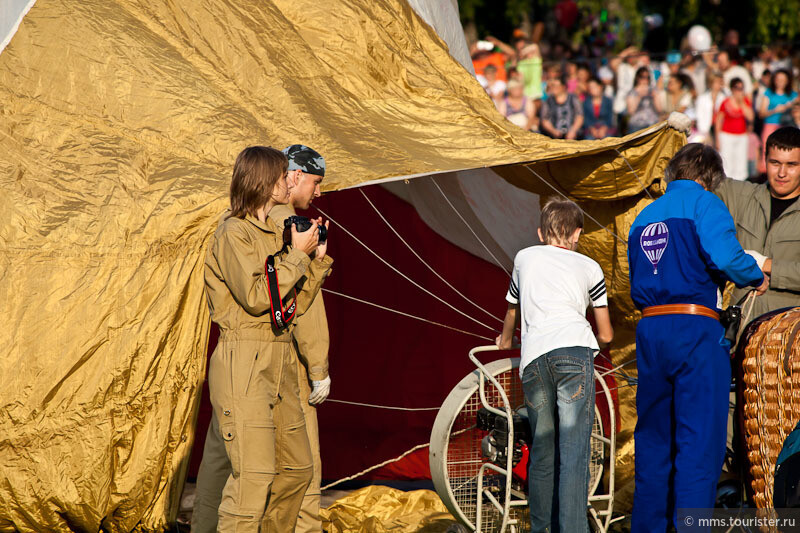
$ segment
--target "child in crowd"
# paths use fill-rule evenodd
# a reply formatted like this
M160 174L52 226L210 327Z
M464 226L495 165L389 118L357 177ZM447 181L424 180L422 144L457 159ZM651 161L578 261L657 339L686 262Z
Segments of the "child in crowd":
M509 303L502 332L496 343L502 349L510 349L515 329L520 321L522 342L520 368L527 411L533 437L528 479L532 532L588 533L587 508L591 429L593 424L595 396L593 359L601 345L611 342L613 335L607 304L606 286L603 271L595 261L576 251L583 224L583 213L575 203L568 200L551 199L542 207L539 237L546 245L524 248L515 258L511 283L506 299ZM586 317L586 311L591 304L598 330L596 338Z
M506 117L511 122L519 127L529 131L538 131L538 123L535 106L534 102L524 95L524 89L522 83L515 79L511 79L508 83L507 94L506 98L496 103L497 110Z
M543 95L542 76L542 57L538 44L529 44L520 51L520 59L517 66L518 71L522 74L523 78L524 92L526 97L535 100L541 99Z
M493 65L487 65L484 70L483 75L479 75L477 78L480 84L494 101L501 101L505 94L507 86L506 82L498 78L498 69Z

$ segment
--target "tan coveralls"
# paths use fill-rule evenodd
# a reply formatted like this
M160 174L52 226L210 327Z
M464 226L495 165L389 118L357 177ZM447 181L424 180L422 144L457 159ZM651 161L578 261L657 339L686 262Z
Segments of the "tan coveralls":
M209 386L213 411L232 471L225 484L220 505L218 530L222 532L258 532L263 519L263 531L293 531L304 495L312 477L312 458L300 400L297 358L292 347L292 326L279 333L272 325L265 270L266 257L282 247L281 231L271 219L263 223L249 216L245 219L230 218L220 225L210 242L205 265L205 278L212 319L220 325L220 338L209 365ZM302 251L292 250L275 260L281 295L290 300L291 290L299 282L304 289L298 292L298 313L305 312L313 300L333 261L328 257L313 261Z

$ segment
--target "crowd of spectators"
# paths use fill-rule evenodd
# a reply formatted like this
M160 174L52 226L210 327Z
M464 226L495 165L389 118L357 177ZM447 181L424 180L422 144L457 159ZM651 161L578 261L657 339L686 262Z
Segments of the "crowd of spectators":
M788 46L740 47L736 32L728 32L720 46L700 51L688 49L656 55L632 46L617 54L583 60L574 57L568 46L533 42L520 30L516 30L510 45L491 36L472 45L471 52L477 77L502 115L519 127L559 139L598 139L632 133L658 123L674 111L684 113L694 121L691 142L702 142L715 146L721 153L727 175L742 180L764 172L763 148L767 137L781 125L800 125L800 100L794 86L800 64Z

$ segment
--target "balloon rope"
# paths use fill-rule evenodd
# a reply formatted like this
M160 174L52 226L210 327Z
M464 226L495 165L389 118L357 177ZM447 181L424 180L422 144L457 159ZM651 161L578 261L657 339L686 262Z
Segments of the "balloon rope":
M465 219L445 194L434 177L430 178L445 200L448 204L477 240L492 258L497 265L508 275L511 275L510 271L505 267L501 263L484 242L477 234L471 226Z
M370 467L355 474L335 481L321 488L321 490L327 490L337 485L357 478L365 474L382 467L400 460L412 453L423 448L428 447L431 443L426 443L415 446L402 454L396 457ZM452 433L451 437L455 436L475 428L475 426L471 426L453 433Z
M410 408L395 406L389 406L357 402L334 399L327 398L326 402L330 402L350 405L388 410L392 410L413 412L422 411L439 411L442 407L432 407Z
M487 341L494 342L494 340L488 337L473 333L437 322L384 306L358 298L334 291L329 289L323 288L322 290L325 292L346 298L360 303L368 305L387 311L444 328L482 339Z
M388 221L380 211L376 207L366 194L363 188L359 188L359 191L372 208L387 226L416 258L438 278L446 285L468 303L475 307L492 318L502 323L504 321L487 310L470 299L462 293L451 284L423 259L408 243Z
M312 206L318 211L336 225L379 260L396 273L427 294L431 296L440 302L463 316L489 330L494 331L496 330L457 308L424 287L403 273L398 269L392 265L373 250L346 228L337 222L329 215L319 207Z
M650 199L654 199L648 189L641 180L636 172L631 165L628 160L619 150L620 149L615 148L615 152L621 157L622 157L642 187L644 191Z
M585 216L597 224L602 229L617 239L626 246L628 245L627 241L623 239L598 221L583 209L582 207L578 206ZM533 174L557 193L563 197L564 199L572 201L573 200L546 180L529 166L523 164L523 167Z

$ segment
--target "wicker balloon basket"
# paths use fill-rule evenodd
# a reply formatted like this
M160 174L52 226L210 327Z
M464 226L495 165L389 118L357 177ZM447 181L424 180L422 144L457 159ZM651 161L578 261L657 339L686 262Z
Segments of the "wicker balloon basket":
M749 464L750 484L755 505L761 509L771 509L773 505L773 488L775 465L785 439L794 428L800 418L800 315L800 308L794 308L765 316L750 325L740 343L741 369L742 416L746 455Z

